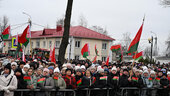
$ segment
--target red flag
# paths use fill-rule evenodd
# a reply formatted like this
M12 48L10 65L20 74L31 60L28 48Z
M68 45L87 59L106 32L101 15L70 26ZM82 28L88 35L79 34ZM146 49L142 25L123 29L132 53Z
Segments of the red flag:
M143 22L139 30L138 31L138 32L133 40L130 45L128 49L128 51L129 55L134 52L137 51L137 50L139 43L142 32L144 20L143 21Z
M82 56L85 58L88 58L86 57L90 55L89 47L89 44L87 42L83 47L81 51Z
M56 63L55 54L55 45L52 52L51 61L52 62Z
M120 45L115 45L111 46L110 50L114 52L115 51L117 51L121 49L121 45L119 44Z
M50 46L50 56L49 60L51 60L52 56L52 52L51 45Z
M98 55L96 55L93 60L92 63L96 62L97 56Z
M107 67L109 64L109 57L108 55L106 62Z
M143 51L140 52L133 56L133 59L138 60L140 60L143 56Z
M7 39L10 38L10 26L8 26L2 33L2 37L3 39Z
M19 38L18 42L21 43L26 47L29 42L29 39L27 38L27 34L29 31L29 25L28 25L22 34Z

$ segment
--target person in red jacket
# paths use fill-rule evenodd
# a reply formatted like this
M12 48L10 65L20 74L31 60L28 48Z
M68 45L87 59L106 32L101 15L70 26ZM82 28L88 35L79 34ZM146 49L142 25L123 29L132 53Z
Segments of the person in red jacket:
M66 75L64 76L63 77L64 81L65 79L66 85L66 89L75 89L76 87L76 81L75 77L72 76L72 69L69 69L69 68L65 70Z

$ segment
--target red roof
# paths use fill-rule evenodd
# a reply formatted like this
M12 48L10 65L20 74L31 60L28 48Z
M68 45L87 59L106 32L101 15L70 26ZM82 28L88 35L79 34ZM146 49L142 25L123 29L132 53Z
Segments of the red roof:
M100 39L105 40L116 40L108 36L97 32L87 28L80 26L72 26L74 27L70 27L70 36L84 38ZM59 37L63 36L63 31L64 33L63 27L62 30L57 32L57 30L55 29L45 29L41 31L31 31L31 38L36 38L51 37Z

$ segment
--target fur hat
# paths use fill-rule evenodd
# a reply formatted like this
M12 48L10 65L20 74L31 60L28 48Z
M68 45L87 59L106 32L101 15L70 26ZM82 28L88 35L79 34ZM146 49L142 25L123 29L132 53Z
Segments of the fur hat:
M58 67L54 69L54 74L56 72L60 73L60 71Z
M17 66L17 63L16 62L12 62L11 65L12 67L13 65Z
M114 67L110 70L113 71L113 70L117 72L117 68L115 67Z
M155 71L151 70L150 73L150 74L154 74L155 76Z
M49 69L48 68L44 68L43 73L45 71L49 73Z

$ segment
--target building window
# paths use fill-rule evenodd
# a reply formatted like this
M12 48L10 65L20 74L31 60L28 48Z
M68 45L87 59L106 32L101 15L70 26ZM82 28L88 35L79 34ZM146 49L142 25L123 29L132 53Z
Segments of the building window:
M78 48L80 47L80 41L76 41L75 43L75 47Z
M77 55L75 56L75 60L79 60L79 57L81 56Z
M52 45L52 41L49 41L49 49Z
M40 41L36 41L36 47L39 48L40 46Z
M43 41L43 46L45 49L46 45L46 41Z
M102 43L102 49L106 50L107 46L107 43Z
M102 61L106 61L106 57L102 57Z
M60 46L60 41L56 41L55 46L57 48L61 47Z

